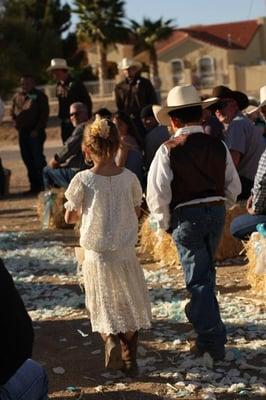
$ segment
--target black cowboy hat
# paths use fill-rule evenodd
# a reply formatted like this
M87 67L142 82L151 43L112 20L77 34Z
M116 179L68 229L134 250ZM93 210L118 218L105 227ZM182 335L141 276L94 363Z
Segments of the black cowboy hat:
M234 91L229 88L225 86L220 85L213 88L212 97L217 97L220 99L234 99L237 103L240 110L247 108L249 104L249 100L247 96L242 92L238 91ZM219 105L219 102L216 104Z

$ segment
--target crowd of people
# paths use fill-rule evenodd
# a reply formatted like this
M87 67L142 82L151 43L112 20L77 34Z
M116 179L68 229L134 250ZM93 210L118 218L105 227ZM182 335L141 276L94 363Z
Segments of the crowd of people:
M216 86L210 98L201 98L193 85L176 86L169 91L165 106L159 105L154 88L149 80L140 76L140 66L134 60L123 59L120 66L125 78L115 87L116 112L101 108L92 115L92 104L81 83L74 83L65 60L53 59L49 68L58 81L57 88L63 145L47 165L43 156L43 146L49 110L46 96L36 88L32 76L22 77L22 89L13 99L12 115L18 131L21 154L27 168L32 194L55 187L66 187L65 222L71 224L80 221L80 245L84 252L83 270L86 306L89 313L92 331L101 334L105 349L105 368L123 370L129 377L139 374L136 356L139 330L151 327L151 309L144 275L135 252L140 212L144 197L150 214L151 229L169 232L176 244L184 274L185 284L190 297L184 311L197 337L191 345L191 352L198 356L208 353L214 361L225 359L226 327L221 318L216 292L215 254L224 226L226 209L239 200L247 200L247 215L238 217L232 224L232 234L239 238L247 238L256 228L257 223L266 221L266 86L260 90L260 102L256 108L256 118L248 111L249 101L247 95L224 86ZM23 356L1 383L0 394L9 392L10 382L26 363ZM46 376L38 370L42 377L40 384L43 389ZM30 358L30 343L28 349L26 356Z

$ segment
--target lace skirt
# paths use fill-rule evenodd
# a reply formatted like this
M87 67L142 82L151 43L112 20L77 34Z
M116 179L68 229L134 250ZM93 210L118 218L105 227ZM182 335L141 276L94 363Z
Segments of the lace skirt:
M86 306L90 315L92 330L106 334L116 334L120 332L135 331L141 328L149 328L151 324L151 310L147 287L145 281L143 272L136 255L134 248L129 248L118 251L96 252L92 250L85 250L85 259L83 263L83 271L86 301Z

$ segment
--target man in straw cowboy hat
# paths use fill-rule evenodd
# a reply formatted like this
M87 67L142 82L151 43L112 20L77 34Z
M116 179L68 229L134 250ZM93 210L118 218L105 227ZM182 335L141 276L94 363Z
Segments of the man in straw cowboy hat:
M124 76L124 80L123 80L115 86L115 98L117 107L119 111L123 111L131 117L142 134L145 134L145 130L141 122L140 113L144 107L150 104L157 104L158 102L155 90L150 80L140 76L141 64L135 60L128 58L123 58L119 64L119 68L122 72Z
M91 118L92 112L92 102L89 94L84 84L80 81L71 77L70 72L69 74L70 68L65 59L57 58L51 59L50 65L46 70L51 73L57 82L56 89L56 96L58 100L59 105L58 116L61 121L61 135L63 143L68 139L72 133L74 129L73 124L72 126L69 113L70 105L77 102L85 104L88 110L89 118Z
M260 132L256 129L254 125L241 111L248 107L249 101L247 96L243 93L238 91L234 91L224 86L218 86L213 89L213 96L219 97L220 101L214 105L216 110L215 114L221 123L229 125L225 134L225 141L229 149L235 165L239 174L242 186L242 190L238 200L247 199L250 195L258 165L261 155L265 148L265 141Z
M215 272L214 257L224 224L225 216L225 201L234 202L241 189L240 181L229 152L224 143L217 138L204 134L201 122L203 108L215 103L217 99L201 100L194 86L175 86L169 93L167 99L167 106L161 108L156 117L163 125L170 125L175 133L173 138L166 142L159 148L151 165L148 176L147 195L147 203L150 210L152 220L157 222L158 229L171 231L178 250L185 277L186 286L191 296L189 303L185 306L185 312L197 335L196 341L191 347L191 352L201 355L208 352L214 360L223 359L225 354L226 330L220 316L219 308L215 293Z

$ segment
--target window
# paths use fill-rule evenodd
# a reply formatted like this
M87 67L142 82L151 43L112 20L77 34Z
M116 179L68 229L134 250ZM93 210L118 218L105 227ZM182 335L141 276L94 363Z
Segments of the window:
M201 84L201 86L206 87L210 86L214 83L215 77L215 59L209 56L204 56L198 60L198 72L197 74Z
M171 61L172 78L173 84L174 86L178 85L184 81L184 65L183 60L179 59L175 59Z

